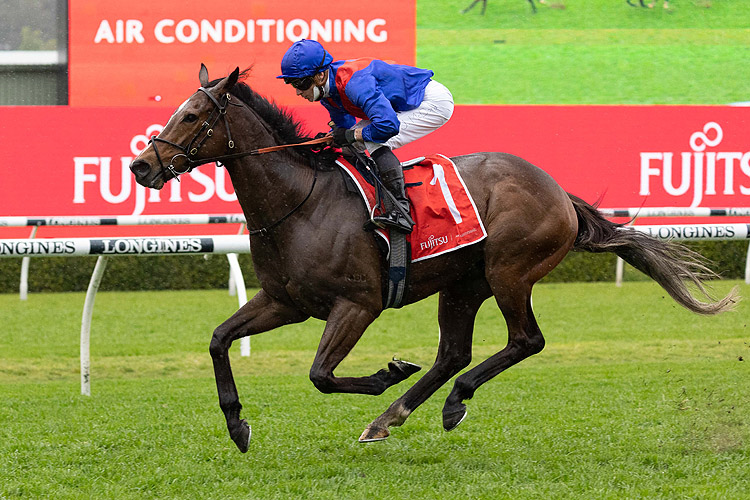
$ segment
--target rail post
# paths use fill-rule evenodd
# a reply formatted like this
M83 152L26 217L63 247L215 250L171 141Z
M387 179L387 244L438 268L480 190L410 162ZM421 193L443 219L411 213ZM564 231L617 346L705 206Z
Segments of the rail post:
M19 287L19 292L20 300L25 301L28 297L28 281L30 262L30 257L27 256L22 259L21 273ZM30 234L29 239L34 239L38 230L38 226L34 226Z
M86 294L82 317L80 341L80 360L81 382L81 394L87 396L91 396L90 379L90 341L91 321L93 313L96 294L98 290L108 261L108 256L100 255L97 260Z

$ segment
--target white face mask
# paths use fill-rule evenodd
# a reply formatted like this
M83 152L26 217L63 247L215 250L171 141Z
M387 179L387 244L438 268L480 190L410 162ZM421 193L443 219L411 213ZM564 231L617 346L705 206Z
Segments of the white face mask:
M313 100L314 102L319 101L322 95L322 92L320 87L318 86L314 86L313 91Z

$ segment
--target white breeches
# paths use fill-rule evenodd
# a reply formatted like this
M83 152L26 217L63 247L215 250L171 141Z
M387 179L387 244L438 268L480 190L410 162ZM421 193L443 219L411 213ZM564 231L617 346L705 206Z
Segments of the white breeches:
M426 87L423 101L416 109L396 113L400 124L399 133L383 143L393 150L427 135L436 130L446 123L452 115L454 108L453 96L445 86L435 80L431 80ZM370 154L384 144L371 142L365 142L365 146ZM369 124L369 120L361 120L353 128L361 128Z

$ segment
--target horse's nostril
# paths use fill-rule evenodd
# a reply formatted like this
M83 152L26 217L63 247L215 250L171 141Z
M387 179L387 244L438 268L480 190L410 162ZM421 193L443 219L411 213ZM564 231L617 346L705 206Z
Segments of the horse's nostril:
M141 160L136 160L131 164L130 168L132 172L136 175L136 177L140 178L144 177L149 174L150 170L150 166L147 161Z

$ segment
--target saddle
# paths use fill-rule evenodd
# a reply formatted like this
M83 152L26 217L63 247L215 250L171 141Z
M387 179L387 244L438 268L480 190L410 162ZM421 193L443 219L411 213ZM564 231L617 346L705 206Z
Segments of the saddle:
M487 234L473 201L455 164L448 158L438 153L427 157L421 157L402 163L407 196L411 203L411 216L415 223L414 230L409 235L377 227L372 221L373 217L382 212L382 189L376 171L364 162L342 156L336 161L352 191L360 195L369 218L364 229L372 231L389 261L389 293L384 302L385 307L401 307L408 280L409 264L435 257L484 240Z

